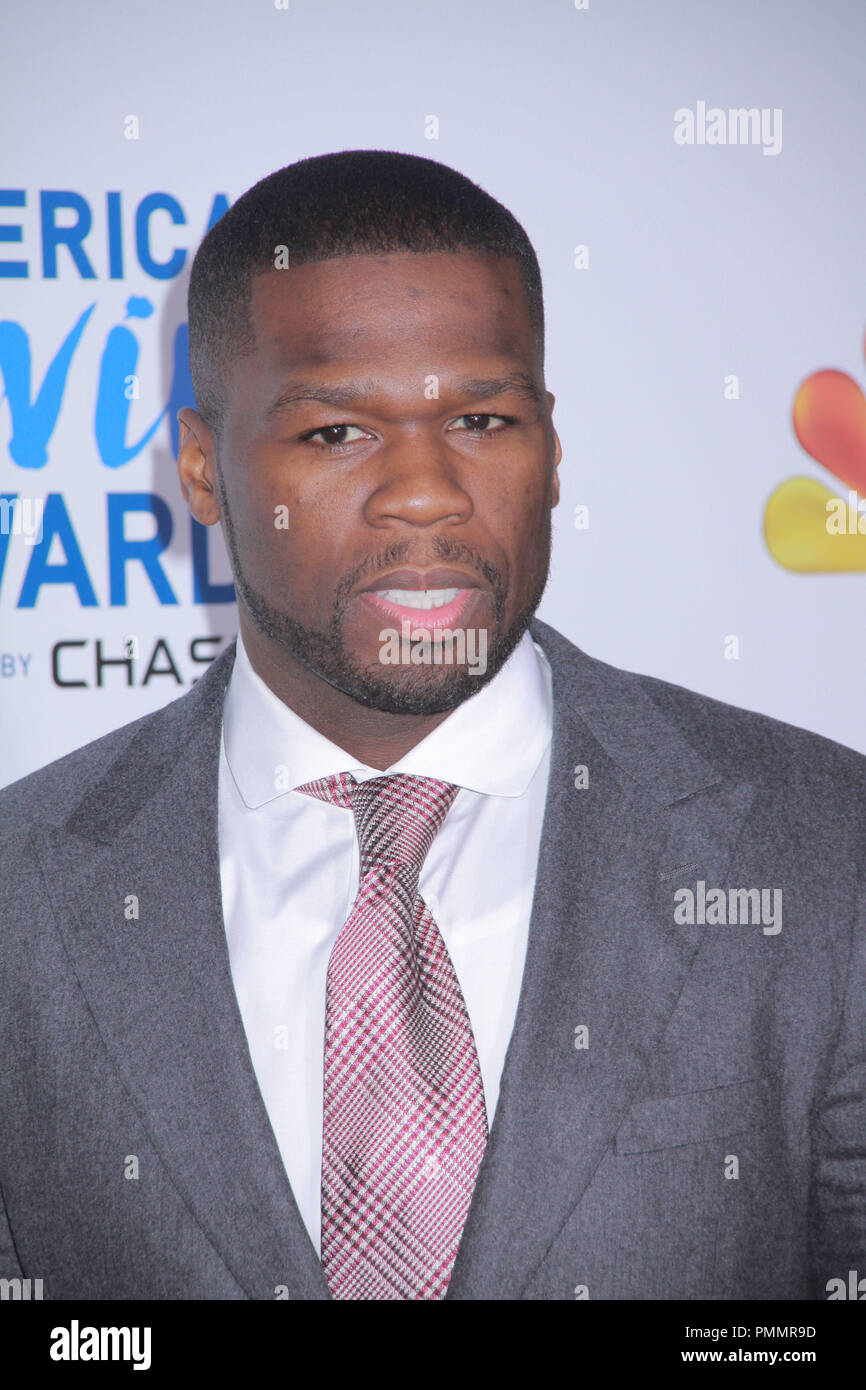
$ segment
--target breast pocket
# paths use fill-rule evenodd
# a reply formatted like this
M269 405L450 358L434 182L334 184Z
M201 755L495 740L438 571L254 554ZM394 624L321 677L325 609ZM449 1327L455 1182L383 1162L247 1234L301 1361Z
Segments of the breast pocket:
M757 1079L636 1103L628 1110L615 1136L614 1151L617 1156L678 1147L764 1128L771 1123L774 1078L766 1076Z

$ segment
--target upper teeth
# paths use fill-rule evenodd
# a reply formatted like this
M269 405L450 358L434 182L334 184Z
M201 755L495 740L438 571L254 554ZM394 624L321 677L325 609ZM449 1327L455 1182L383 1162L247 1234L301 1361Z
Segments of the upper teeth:
M402 606L419 609L431 609L444 606L454 601L461 591L458 587L447 589L411 590L386 589L378 591L380 597Z

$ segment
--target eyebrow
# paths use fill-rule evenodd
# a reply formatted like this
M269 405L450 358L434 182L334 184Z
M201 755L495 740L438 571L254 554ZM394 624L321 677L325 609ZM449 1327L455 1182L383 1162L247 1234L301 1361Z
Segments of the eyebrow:
M331 387L314 383L295 382L286 387L265 411L266 420L302 402L314 401L335 406L351 406L361 403L376 392L376 384L370 381L356 385L348 384ZM542 394L535 381L528 373L517 371L506 376L495 378L470 378L457 383L454 389L456 395L464 399L484 399L511 392L523 395L537 405L542 404Z

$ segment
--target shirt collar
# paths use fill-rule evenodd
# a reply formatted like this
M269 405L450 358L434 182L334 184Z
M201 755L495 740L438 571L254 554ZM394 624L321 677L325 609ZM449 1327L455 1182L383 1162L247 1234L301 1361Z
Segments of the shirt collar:
M359 763L353 755L324 737L277 697L254 670L238 632L235 660L226 694L223 713L223 744L229 768L245 805L253 810L312 780L347 771L358 780L399 773L433 777L482 793L503 796L519 796L528 786L552 737L552 675L544 653L527 630L501 670L403 757L384 772Z

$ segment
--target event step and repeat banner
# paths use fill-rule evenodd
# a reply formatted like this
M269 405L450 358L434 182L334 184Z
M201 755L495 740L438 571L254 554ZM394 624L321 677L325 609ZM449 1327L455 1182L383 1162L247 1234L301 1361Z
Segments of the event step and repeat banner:
M866 8L842 3L606 4L602 0L416 5L399 0L187 5L158 0L138 8L6 5L0 211L0 785L186 693L238 629L235 596L221 531L194 522L177 483L178 409L194 403L187 358L186 287L195 246L241 192L271 170L308 155L353 148L393 149L430 156L463 171L514 211L536 245L545 285L548 378L563 452L551 580L539 614L596 657L783 718L865 751L866 403L862 72Z

